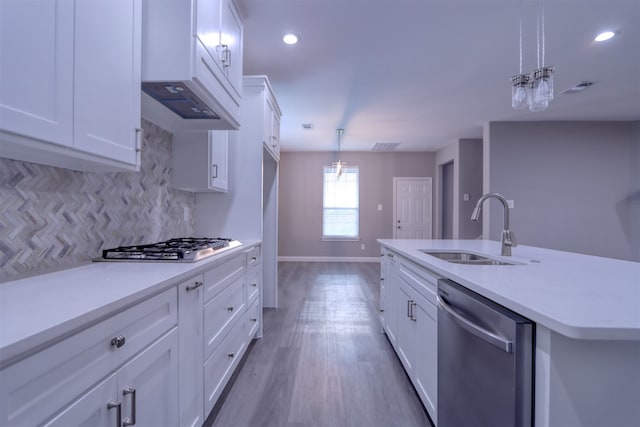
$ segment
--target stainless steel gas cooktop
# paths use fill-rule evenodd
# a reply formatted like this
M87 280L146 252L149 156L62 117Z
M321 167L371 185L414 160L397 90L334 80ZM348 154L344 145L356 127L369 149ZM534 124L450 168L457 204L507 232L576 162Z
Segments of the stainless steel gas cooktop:
M130 246L126 246L103 250L102 257L93 261L151 261L174 262L195 262L209 257L230 249L240 246L242 242L226 238L191 238L176 238L161 242L150 244Z

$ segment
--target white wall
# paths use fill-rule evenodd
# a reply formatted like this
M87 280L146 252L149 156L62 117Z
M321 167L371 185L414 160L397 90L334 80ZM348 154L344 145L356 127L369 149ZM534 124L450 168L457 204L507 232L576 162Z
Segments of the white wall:
M639 217L632 215L632 207L638 203L640 187L637 181L639 167L638 152L638 122L502 122L488 124L485 133L484 169L485 173L484 192L496 192L515 201L515 208L511 210L511 226L521 244L557 249L600 256L639 261L637 232ZM502 223L502 210L496 201L488 201L484 204L495 204L489 214L488 226L484 228L484 236L498 241Z

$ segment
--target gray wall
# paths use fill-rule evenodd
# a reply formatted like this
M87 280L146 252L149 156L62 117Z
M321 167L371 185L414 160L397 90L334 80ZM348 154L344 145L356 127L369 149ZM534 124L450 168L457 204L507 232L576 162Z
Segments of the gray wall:
M476 139L461 139L459 142L459 183L460 187L459 194L459 204L458 208L459 216L459 239L475 239L482 235L482 226L481 222L471 221L471 215L477 201L482 196L483 184L482 180L483 154L483 144L482 140ZM469 195L469 200L465 201L464 197L465 193Z
M640 187L638 180L638 122L543 122L509 123L489 123L485 131L485 191L497 192L515 201L515 208L511 210L511 225L520 243L587 254L638 261L638 236L631 231L637 229L640 218L632 215L632 209L637 209ZM485 236L497 241L502 227L502 213L498 201L488 201L491 205Z
M82 264L100 255L102 249L193 235L194 225L192 216L195 206L194 194L168 188L170 172L171 134L147 121L143 121L145 144L140 172L106 173L87 173L0 158L0 281ZM186 205L188 218L185 222L183 209Z
M322 241L322 201L323 183L322 178L323 166L330 165L335 160L335 154L331 152L282 152L280 160L279 217L279 256L316 257L379 257L379 249L376 238L391 238L393 234L393 177L434 177L435 163L435 153L400 152L396 153L354 152L341 152L341 159L351 165L360 167L360 242L334 242ZM365 250L361 250L361 243L365 243ZM377 210L378 204L382 205L382 211Z
M482 234L482 224L469 220L475 203L482 194L483 186L483 141L479 139L461 139L444 147L436 152L436 163L438 170L435 188L437 210L435 218L436 238L448 238L442 235L442 223L448 221L452 221L453 225L452 239L475 239ZM453 161L453 211L449 218L442 218L441 205L443 195L441 193L443 166ZM464 201L464 194L469 194L469 201Z

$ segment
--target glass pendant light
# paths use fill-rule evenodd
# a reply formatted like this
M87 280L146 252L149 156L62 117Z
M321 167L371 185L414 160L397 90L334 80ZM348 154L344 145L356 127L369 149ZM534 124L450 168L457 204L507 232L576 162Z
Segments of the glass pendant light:
M512 108L517 109L524 109L528 107L530 111L535 112L543 111L547 109L550 101L554 99L554 66L544 66L545 56L545 34L544 11L541 0L538 0L538 11L536 27L537 58L537 68L527 75L522 72L523 51L522 46L523 31L522 24L522 0L520 1L520 32L519 36L520 48L520 74L511 77L512 93Z
M527 85L529 81L529 76L525 74L519 74L511 78L512 90L512 108L519 110L528 108L527 95Z

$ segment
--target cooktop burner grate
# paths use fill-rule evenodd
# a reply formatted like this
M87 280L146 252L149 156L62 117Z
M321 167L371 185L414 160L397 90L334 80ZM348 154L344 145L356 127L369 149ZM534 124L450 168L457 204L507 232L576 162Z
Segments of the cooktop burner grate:
M162 261L176 261L191 262L199 260L215 254L215 253L229 247L232 242L234 246L239 246L239 242L226 238L176 238L161 242L151 244L127 246L103 250L102 256L102 260L139 260Z

